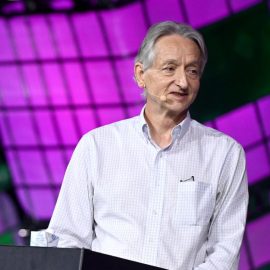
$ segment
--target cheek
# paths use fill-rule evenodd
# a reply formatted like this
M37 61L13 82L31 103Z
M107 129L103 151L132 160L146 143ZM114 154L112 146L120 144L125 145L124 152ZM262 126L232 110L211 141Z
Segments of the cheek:
M200 83L201 82L195 82L197 83L192 83L194 84L190 85L190 89L191 97L190 95L191 99L191 103L193 103L196 98L199 91Z
M162 90L168 86L171 83L166 80L162 79L159 77L154 77L154 76L150 78L149 77L148 84L152 89L152 90L156 91L160 91L162 88Z
M150 86L153 86L154 85L156 80L155 80L154 76L150 75L149 75L145 77L145 82L147 86L148 84L148 88Z
M192 81L190 85L191 87L192 92L195 94L197 94L199 90L200 85L200 81Z

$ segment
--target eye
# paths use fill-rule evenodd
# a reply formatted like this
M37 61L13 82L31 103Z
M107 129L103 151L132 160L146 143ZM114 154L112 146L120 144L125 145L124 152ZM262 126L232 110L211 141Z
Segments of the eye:
M196 79L200 77L200 73L198 68L192 67L188 68L186 71L188 76L192 78Z
M175 71L176 68L173 66L167 66L163 68L163 72L164 71L168 73L171 73Z

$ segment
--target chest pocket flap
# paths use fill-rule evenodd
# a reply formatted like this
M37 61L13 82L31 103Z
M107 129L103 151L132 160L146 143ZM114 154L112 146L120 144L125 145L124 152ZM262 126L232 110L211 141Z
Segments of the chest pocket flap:
M177 199L176 209L175 216L175 221L176 225L207 225L211 218L214 208L215 198L213 194L211 184L203 182L190 181L186 182L178 182Z

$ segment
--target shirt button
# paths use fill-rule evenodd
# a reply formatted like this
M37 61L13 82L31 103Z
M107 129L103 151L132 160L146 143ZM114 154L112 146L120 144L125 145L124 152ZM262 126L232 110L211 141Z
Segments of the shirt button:
M156 216L157 215L157 211L155 210L153 210L153 214Z

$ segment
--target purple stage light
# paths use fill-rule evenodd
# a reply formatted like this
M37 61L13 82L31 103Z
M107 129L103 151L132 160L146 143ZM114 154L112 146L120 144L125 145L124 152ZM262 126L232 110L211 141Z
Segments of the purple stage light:
M44 154L44 156L48 164L48 169L52 174L52 178L53 176L51 183L53 185L60 186L62 182L62 179L66 169L66 164L65 160L69 160L71 155L65 153L59 149L55 150L51 149L47 149ZM48 176L47 178L47 186L48 184ZM48 174L47 171L46 174Z
M1 38L0 47L0 61L7 61L14 60L14 56L11 44L7 27L7 22L5 19L1 18L0 19L0 37L3 37Z
M52 192L51 188L43 189L45 188L37 188L33 189L21 188L19 187L16 191L18 197L26 213L31 216L35 219L38 220L47 219L48 216L52 213L55 203L55 197Z
M25 64L20 67L21 74L19 75L23 76L25 84L25 92L27 89L27 94L30 98L30 104L33 106L46 106L47 104L48 93L45 90L44 82L41 80L41 76L40 71L42 70L42 66L40 66L34 63L28 64L29 63ZM21 90L18 94L18 96L24 100L25 103L26 101L25 96ZM21 80L19 76L18 76L14 78L19 84Z
M70 95L72 100L72 103L76 105L87 105L88 107L88 104L93 102L94 101L90 98L88 89L82 73L82 70L79 63L65 63L63 67L64 68L64 72L66 75L67 84L69 85L70 89L76 89L76 91L70 91Z
M142 99L141 95L143 91L142 89L138 89L137 83L136 83L134 78L133 80L134 60L131 58L127 59L123 59L117 60L115 64L116 70L121 71L117 74L119 74L119 81L123 90L123 98L126 102L137 103L141 101ZM132 116L135 114L131 113L130 115Z
M240 257L239 268L241 270L251 270L250 265L249 257L248 254L247 245L245 240L244 238L240 253Z
M30 214L34 212L37 216L36 217L37 219L46 220L48 216L52 214L55 205L55 201L56 197L52 192L51 188L44 189L40 188L42 189L34 189L30 190L30 195L32 199L34 209L31 209L28 213ZM26 195L21 195L24 196Z
M10 170L12 175L12 180L14 184L14 185L17 189L17 183L23 182L24 181L24 177L23 179L20 168L20 162L18 162L18 153L15 151L11 150L7 150L6 153L6 157L9 167Z
M51 1L51 5L52 9L57 10L68 9L72 9L74 6L74 1L72 0L53 0L55 1Z
M209 122L206 122L203 124L211 128L215 128L214 122L212 121L207 121Z
M114 73L113 67L110 62L106 61L94 61L87 64L87 68L88 76L91 82L91 89L94 101L98 104L102 104L106 103L113 104L120 104L121 100L120 94Z
M25 6L23 2L24 1L4 1L6 2L5 5L3 4L2 10L1 10L3 14L9 15L10 14L15 14L23 12L25 12Z
M43 135L40 138L40 143L44 146L46 147L51 146L56 146L60 143L58 139L57 138L56 131L53 124L52 118L55 117L53 112L48 110L42 110L38 111L35 111L34 114L36 118L37 120L38 118L37 125L38 133Z
M261 0L232 0L231 3L232 8L234 12L238 12L244 9L248 8L257 4L263 1Z
M73 44L75 45L76 51L79 56L86 57L102 57L110 55L107 49L102 31L103 33L102 27L101 27L96 14L92 12L93 13L89 13L75 14L70 17L65 18L69 22L70 28L70 36L69 38L73 40Z
M78 141L79 138L81 134L77 134L81 131L77 131L75 126L73 117L74 112L72 110L66 109L60 109L55 112L56 122L57 120L57 125L59 128L62 143L65 145L75 145Z
M50 18L49 16L39 15L35 15L27 17L27 22L29 25L31 39L34 46L33 49L36 50L36 54L38 55L40 59L55 59L57 55L57 52L55 46L56 42L54 42L54 35L52 31L50 22ZM39 34L42 33L42 35Z
M95 113L94 115L93 109L89 108L80 108L82 109L77 109L75 113L76 113L76 117L78 120L79 125L82 133L83 134L87 133L88 131L94 129L96 126L95 121L96 123L95 117Z
M48 185L48 176L46 172L45 166L43 158L44 154L37 150L33 150L31 151L29 150L25 151L21 150L17 152L19 160L21 160L22 168L24 172L24 179L16 179L16 184L21 185L21 184L25 184L29 185L29 186L38 184L39 185Z
M106 38L105 42L112 55L118 55L123 56L132 54L136 53L141 42L147 30L146 23L143 14L140 2L128 5L125 7L117 9L111 11L107 11L101 12L101 16L99 17L99 21L103 27L104 40Z
M267 215L248 224L246 231L247 233L247 237L250 243L250 248L252 257L254 262L254 266L257 268L269 263L270 259L269 247L270 239L269 229L270 227L270 215Z
M6 114L6 119L9 123L9 127L7 127L13 131L13 137L7 136L6 139L8 143L8 144L20 147L22 147L26 145L36 145L39 138L36 136L32 120L32 115L31 111L26 110L22 111L11 111Z
M51 26L51 30L54 34L55 44L57 44L58 50L58 57L60 57L64 59L67 58L71 58L78 57L78 52L76 48L76 43L75 45L72 29L70 26L70 24L74 27L70 17L69 17L64 14L55 14L52 16L48 16L48 20L49 20ZM83 13L82 16L84 16Z
M261 99L257 102L258 108L256 104L249 104L217 118L215 121L217 129L231 136L243 145L246 151L248 176L250 185L270 175L269 150L263 141L269 141L267 134L264 130L268 131L269 124L266 118L270 116L270 111L268 105L270 101L269 96Z
M254 105L249 104L223 116L220 117L216 120L217 128L227 134L230 135L238 141L244 146L248 146L248 145L256 143L262 139L262 136L255 109Z
M201 27L214 22L215 21L222 19L229 15L229 10L227 5L226 0L184 0L184 1L187 11L188 22L194 26L195 27Z
M260 180L270 176L270 166L267 152L267 148L266 145L260 144L260 145L246 151L247 167L249 183L252 184L256 182L261 181Z
M113 122L121 120L125 118L124 109L120 107L116 108L99 108L98 111L99 116L101 120L101 125L104 125L109 124Z
M185 16L185 10L182 9L182 6L179 5L180 1L178 0L169 0L165 1L159 0L160 1L154 0L148 0L147 2L146 0L146 5L149 16L149 18L151 22L151 24L160 22L161 21L170 20L182 22L187 22Z
M24 61L29 60L36 60L35 50L34 50L33 46L34 38L31 31L30 25L30 21L26 19L29 17L23 16L18 16L20 17L15 17L7 23L8 29L9 27L10 44L13 50L14 55L15 53L16 60L20 60Z
M20 74L18 68L14 65L8 65L6 66L0 66L0 94L2 101L2 106L26 106L25 92L24 86L21 82L20 78Z
M45 63L47 64L43 64L41 68L44 73L44 81L46 84L46 91L48 91L47 95L48 95L49 99L52 103L54 105L68 105L69 103L67 90L65 87L63 74L61 72L61 67L62 66L57 63Z
M139 115L142 109L142 105L138 104L140 105L133 105L128 107L128 112L129 116L134 116Z
M269 119L270 115L270 97L268 96L267 96L263 98L258 102L258 105L261 117L261 121L263 124L263 129L265 133L266 136L270 136L270 123Z

